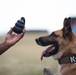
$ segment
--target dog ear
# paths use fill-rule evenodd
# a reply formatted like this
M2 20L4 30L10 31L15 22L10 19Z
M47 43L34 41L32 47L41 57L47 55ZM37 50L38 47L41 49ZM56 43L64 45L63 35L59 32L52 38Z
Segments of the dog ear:
M72 35L71 22L71 17L67 18L65 18L63 23L63 27L62 32L63 32L63 36L66 40L67 37L70 41L72 39Z

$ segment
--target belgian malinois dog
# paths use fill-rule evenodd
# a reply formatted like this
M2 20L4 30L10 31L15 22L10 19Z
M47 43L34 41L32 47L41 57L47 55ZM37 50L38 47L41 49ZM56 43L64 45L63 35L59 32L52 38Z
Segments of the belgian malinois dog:
M36 38L36 43L41 46L49 46L46 50L42 52L41 59L42 61L43 57L48 57L52 56L53 58L59 62L60 66L60 75L76 75L76 34L72 31L71 22L71 17L68 18L65 18L63 24L63 28L59 30L53 31L50 35L46 36L42 36L38 38Z

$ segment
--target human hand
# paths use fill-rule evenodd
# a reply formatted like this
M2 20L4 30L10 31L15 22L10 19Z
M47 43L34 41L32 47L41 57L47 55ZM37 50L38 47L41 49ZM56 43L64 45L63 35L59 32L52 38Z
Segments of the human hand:
M22 33L18 34L13 33L13 28L10 28L10 29L7 34L5 40L5 44L9 47L13 46L14 45L21 39L22 39L26 31L25 28L24 28Z

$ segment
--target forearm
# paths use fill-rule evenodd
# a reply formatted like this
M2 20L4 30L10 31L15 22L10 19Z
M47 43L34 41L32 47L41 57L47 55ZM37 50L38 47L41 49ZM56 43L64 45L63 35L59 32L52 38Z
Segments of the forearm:
M10 47L7 46L5 42L1 42L3 43L0 43L0 56L2 54L10 48Z

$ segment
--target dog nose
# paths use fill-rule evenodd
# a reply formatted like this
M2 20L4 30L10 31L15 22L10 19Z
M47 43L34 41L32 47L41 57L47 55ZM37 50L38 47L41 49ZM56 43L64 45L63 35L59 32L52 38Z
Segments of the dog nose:
M35 40L38 45L42 45L41 40L40 42L40 38L36 38Z
M35 40L38 45L39 43L39 38L36 38Z

